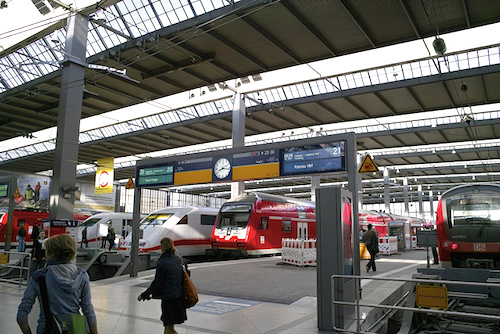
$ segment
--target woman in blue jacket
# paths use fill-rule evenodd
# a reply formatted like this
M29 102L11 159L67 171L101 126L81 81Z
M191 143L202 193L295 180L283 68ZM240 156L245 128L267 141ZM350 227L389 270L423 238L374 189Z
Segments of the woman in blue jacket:
M163 238L160 243L162 254L158 262L155 277L149 288L144 292L138 296L138 300L148 300L152 298L161 299L161 308L162 312L161 319L164 325L164 334L177 334L174 328L174 324L180 324L187 320L186 310L184 304L182 285L183 277L183 268L181 262L180 257L176 255L176 250L172 239L168 238Z
M92 334L98 334L96 318L91 300L90 281L88 274L80 268L70 262L75 257L77 248L75 240L67 234L53 236L44 242L44 247L46 251L47 267L39 270L32 274L17 313L17 321L23 334L32 334L28 321L28 316L37 297L40 302L42 300L40 289L39 280L42 275L45 276L45 280L47 288L50 312L55 315L62 314L74 314L79 313L80 307L87 320ZM45 333L46 318L43 311L43 307L41 307L36 334Z

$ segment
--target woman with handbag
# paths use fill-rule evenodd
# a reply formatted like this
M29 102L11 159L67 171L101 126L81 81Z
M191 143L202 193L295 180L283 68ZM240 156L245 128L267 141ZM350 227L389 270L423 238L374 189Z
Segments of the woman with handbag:
M182 284L183 280L183 269L180 256L176 255L176 250L172 239L168 238L163 238L160 243L162 254L158 262L155 277L149 288L144 292L138 296L138 300L161 299L161 308L162 312L161 319L164 325L164 334L177 334L174 328L174 324L180 324L187 320L186 309L184 303Z
M63 234L51 237L44 242L47 263L47 267L41 269L32 274L17 313L17 321L24 334L32 333L28 321L28 316L37 297L41 301L40 314L36 334L47 334L58 333L59 326L69 326L73 323L86 333L98 334L96 318L91 300L90 281L88 274L80 268L70 262L75 257L77 248L75 240L69 235ZM80 315L80 308L82 309L84 316Z

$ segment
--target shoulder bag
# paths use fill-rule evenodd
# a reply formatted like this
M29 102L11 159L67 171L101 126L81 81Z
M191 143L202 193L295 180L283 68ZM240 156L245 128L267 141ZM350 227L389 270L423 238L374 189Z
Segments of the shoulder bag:
M68 314L54 315L50 312L45 274L39 277L39 283L42 300L42 304L45 316L46 323L45 326L45 334L91 334L90 328L84 315L79 314Z
M180 255L178 255L179 258L181 262L181 265L183 269L183 277L182 286L183 290L184 304L185 308L189 308L195 306L199 299L198 298L197 292L195 287L189 275L185 264Z

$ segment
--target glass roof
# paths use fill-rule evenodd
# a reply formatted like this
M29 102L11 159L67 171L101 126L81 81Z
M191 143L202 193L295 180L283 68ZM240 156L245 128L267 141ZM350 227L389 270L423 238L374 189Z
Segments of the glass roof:
M287 100L313 96L345 90L371 86L384 83L401 81L444 73L481 67L500 63L500 45L483 49L477 49L464 52L451 54L445 57L430 57L406 63L401 63L355 72L292 84L245 94L251 98L245 100L246 108L256 106L258 101L272 109L285 105ZM167 111L153 115L81 132L79 142L83 144L123 135L137 133L141 131L154 131L164 126L211 115L215 115L232 111L233 105L232 98L224 98L219 100ZM342 128L323 132L328 135L348 132L365 133L428 126L461 122L463 117L458 115L428 119L394 122L374 122L370 125L355 125L351 122L344 122ZM55 150L55 137L54 139L15 149L0 152L0 161L4 161ZM473 114L476 120L498 119L500 115L498 111ZM260 141L256 141L252 144L261 144L280 140L279 137Z
M123 0L109 7L98 10L91 16L94 20L89 23L89 29L87 47L87 57L94 55L121 44L128 40L144 36L158 30L237 2L240 0L173 0L168 1L156 0ZM60 62L65 58L63 53L66 37L65 28L62 28L0 59L0 93L21 85L55 71L61 67ZM104 28L99 22L103 23L112 30Z

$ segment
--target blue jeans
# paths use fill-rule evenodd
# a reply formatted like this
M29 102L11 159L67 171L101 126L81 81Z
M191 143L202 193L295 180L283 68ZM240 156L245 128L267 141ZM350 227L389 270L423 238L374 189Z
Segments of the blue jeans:
M25 237L18 237L18 252L24 252L26 247L25 242Z

